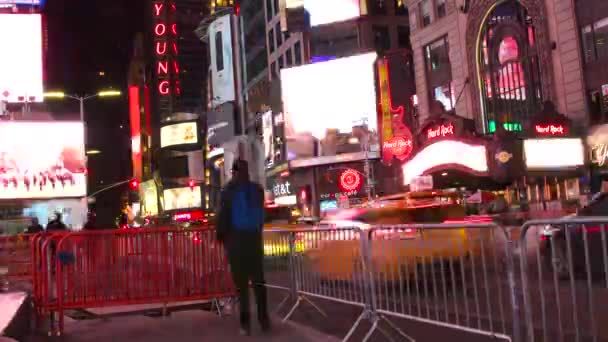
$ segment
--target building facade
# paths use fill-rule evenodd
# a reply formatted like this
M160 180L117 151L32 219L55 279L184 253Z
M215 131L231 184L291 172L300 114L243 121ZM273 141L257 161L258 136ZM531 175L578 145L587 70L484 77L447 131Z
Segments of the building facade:
M493 133L499 121L510 130L521 130L534 114L540 112L543 101L553 101L559 113L564 113L579 124L587 121L587 105L583 75L583 63L574 2L569 0L524 0L520 1L460 0L415 0L406 2L410 16L412 45L421 120L430 115L433 101L439 101L447 111L454 110L456 115L475 120L479 133Z

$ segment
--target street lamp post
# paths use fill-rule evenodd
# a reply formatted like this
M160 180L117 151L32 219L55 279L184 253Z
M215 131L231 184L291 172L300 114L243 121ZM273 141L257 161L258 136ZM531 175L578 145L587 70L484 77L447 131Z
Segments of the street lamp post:
M98 97L116 97L121 95L121 91L111 90L107 90L105 91L101 91L96 94L82 96L65 94L66 93L58 91L56 92L49 92L44 94L44 98L51 98L62 99L67 98L79 101L79 110L80 120L83 125L83 133L84 145L83 158L86 168L88 163L86 150L87 140L87 130L85 118L84 106L84 102L91 99Z

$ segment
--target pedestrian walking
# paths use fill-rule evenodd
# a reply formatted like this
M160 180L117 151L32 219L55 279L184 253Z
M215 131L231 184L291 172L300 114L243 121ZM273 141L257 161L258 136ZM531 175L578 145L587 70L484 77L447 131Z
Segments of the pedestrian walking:
M233 164L231 181L223 188L221 195L221 203L218 215L217 238L226 248L235 284L239 293L241 335L251 335L251 325L249 295L249 281L253 284L257 307L258 320L263 332L270 331L270 323L267 308L267 297L263 266L263 239L262 235L264 219L264 191L260 185L251 181L249 175L248 163L240 159Z
M58 212L56 213L55 214L55 218L48 223L47 226L47 231L51 232L54 231L66 231L67 229L66 225L62 222L62 214Z

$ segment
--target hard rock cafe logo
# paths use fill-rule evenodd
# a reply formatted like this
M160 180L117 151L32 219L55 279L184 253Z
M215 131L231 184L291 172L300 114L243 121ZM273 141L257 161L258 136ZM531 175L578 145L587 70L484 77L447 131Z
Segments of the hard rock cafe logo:
M513 157L513 154L510 153L506 151L501 151L495 154L495 159L500 162L500 163L505 164L510 161Z
M601 167L605 165L608 160L608 145L606 144L600 144L593 146L591 150L592 156L592 163L597 164L597 166Z
M454 125L450 123L450 124L446 125L442 125L435 127L429 128L427 131L427 139L432 139L454 135Z
M394 137L388 141L384 142L383 149L389 149L394 156L400 157L409 155L411 153L413 146L412 140L407 137Z

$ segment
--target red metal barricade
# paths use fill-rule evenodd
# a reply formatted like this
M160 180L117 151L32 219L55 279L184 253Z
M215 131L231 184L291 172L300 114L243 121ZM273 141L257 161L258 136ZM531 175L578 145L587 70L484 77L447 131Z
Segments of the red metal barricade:
M102 307L217 299L235 296L236 291L229 271L228 262L222 246L215 241L215 231L208 229L188 229L171 228L148 230L117 230L71 233L64 236L53 236L43 241L38 258L43 265L45 260L52 260L51 267L41 267L42 272L35 277L35 302L40 308L37 312L41 315L57 312L59 321L56 333L63 332L63 314L64 310Z
M33 235L19 234L21 235L4 236L0 236L0 284L18 282L30 282L32 275L32 263L30 246L29 242Z

